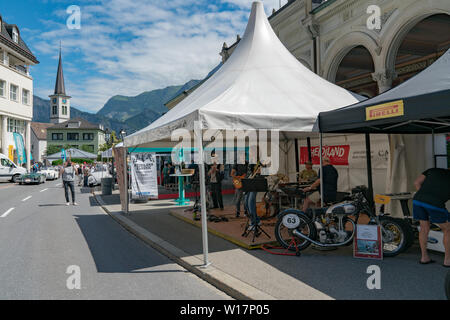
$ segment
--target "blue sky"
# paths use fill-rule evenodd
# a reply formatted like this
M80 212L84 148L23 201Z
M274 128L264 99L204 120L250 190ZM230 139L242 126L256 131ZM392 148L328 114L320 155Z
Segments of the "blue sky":
M224 42L230 45L235 41L237 34L243 35L251 6L251 0L79 0L14 0L2 5L0 13L6 22L18 25L22 37L41 63L31 69L34 80L34 94L46 99L53 91L56 75L59 41L62 42L63 63L67 93L72 96L72 105L89 112L97 112L111 96L118 95L134 96L146 91L184 83L192 79L201 79L220 62L219 53ZM72 5L79 6L81 11L81 28L70 30L65 23L70 16L65 10ZM263 0L267 14L279 6L279 0ZM285 4L288 0L281 0L281 5Z

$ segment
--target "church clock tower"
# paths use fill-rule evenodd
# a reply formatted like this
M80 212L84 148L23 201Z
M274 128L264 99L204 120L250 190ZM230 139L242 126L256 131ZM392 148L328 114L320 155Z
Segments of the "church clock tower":
M61 50L60 48L59 57L59 62L58 67L55 87L54 94L49 96L50 98L50 122L55 124L64 122L70 120L70 96L66 95L65 88L63 72L61 54Z

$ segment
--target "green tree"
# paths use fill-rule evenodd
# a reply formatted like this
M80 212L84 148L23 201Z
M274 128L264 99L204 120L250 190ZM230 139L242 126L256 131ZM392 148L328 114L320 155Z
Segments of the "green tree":
M48 145L46 150L46 154L47 156L50 155L60 152L62 147L60 146L52 145Z

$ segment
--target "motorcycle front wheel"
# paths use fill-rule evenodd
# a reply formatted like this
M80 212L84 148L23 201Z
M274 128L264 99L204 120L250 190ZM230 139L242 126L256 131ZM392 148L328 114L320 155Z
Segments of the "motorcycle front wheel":
M300 232L310 239L316 239L316 229L314 225L308 217L302 212L298 210L293 209L289 209L284 211L279 214L278 219L275 226L275 236L278 242L283 248L288 249L292 251L298 251L305 250L312 243L304 239L298 237L293 234L293 231L296 230ZM295 218L298 219L298 226L294 228L289 228L284 224L283 219L289 215L295 215Z
M384 216L380 218L380 222L382 231L383 245L383 257L392 257L398 255L409 247L411 240L411 232L409 232L410 226L402 219L395 218Z

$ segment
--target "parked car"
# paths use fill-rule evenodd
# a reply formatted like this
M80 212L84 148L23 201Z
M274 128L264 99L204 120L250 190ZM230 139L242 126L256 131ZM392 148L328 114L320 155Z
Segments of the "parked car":
M43 174L46 178L46 180L54 180L58 178L58 173L54 168L48 167L43 167L45 168L41 168L37 173Z
M45 183L46 179L45 175L38 173L26 173L22 175L21 175L19 179L18 180L19 184L38 184Z
M19 179L22 174L26 174L26 169L18 166L14 163L6 156L5 155L0 153L0 181L11 181L15 183L18 182Z
M94 168L92 168L91 172L88 178L88 185L92 186L96 186L101 184L101 179L104 178L112 178L112 176L109 172L107 166L97 166Z

